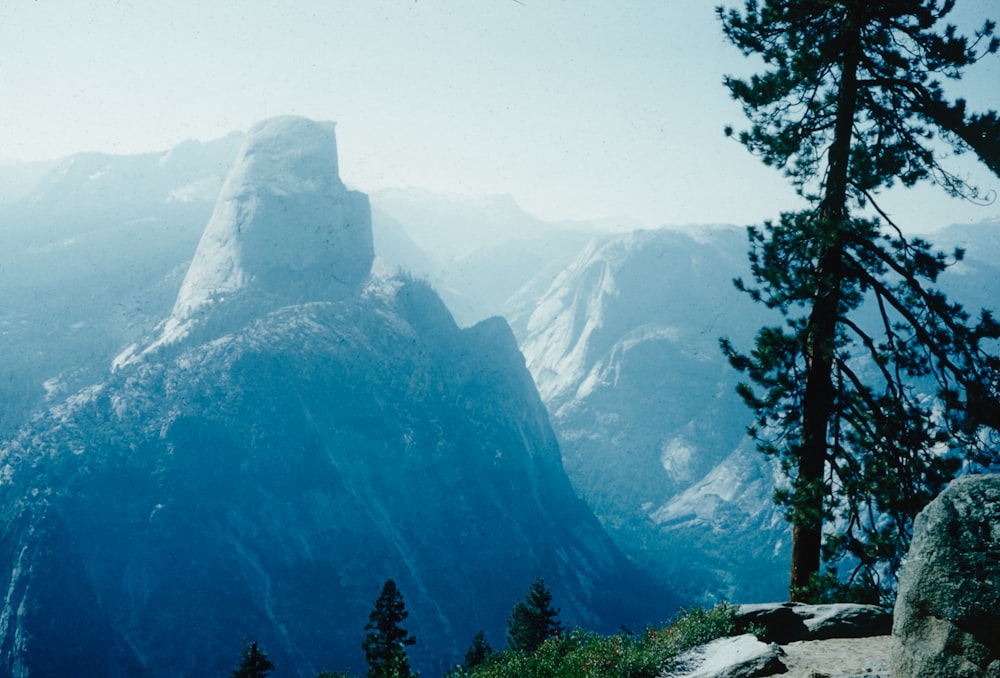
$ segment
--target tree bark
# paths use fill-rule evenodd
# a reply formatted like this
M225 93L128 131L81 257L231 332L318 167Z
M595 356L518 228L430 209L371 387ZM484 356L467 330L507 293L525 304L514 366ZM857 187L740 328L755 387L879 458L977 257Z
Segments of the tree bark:
M825 481L829 424L836 405L836 395L832 380L839 310L842 297L843 259L846 234L848 169L858 88L857 72L861 53L861 32L863 3L850 3L841 34L844 44L834 137L828 152L828 171L820 206L818 236L823 240L817 275L817 287L808 321L806 345L807 359L807 378L803 401L802 435L797 460L790 579L790 600L795 601L810 601L815 595L812 579L820 572L824 502L829 490Z
M842 247L835 244L828 249L820 264L823 292L814 299L810 315L807 343L808 371L803 403L802 437L797 461L790 582L790 601L811 602L813 595L812 578L820 572L824 499L829 491L825 482L825 466L827 458L827 439L830 417L836 404L832 377L837 323L836 319L841 293L838 275L842 265Z

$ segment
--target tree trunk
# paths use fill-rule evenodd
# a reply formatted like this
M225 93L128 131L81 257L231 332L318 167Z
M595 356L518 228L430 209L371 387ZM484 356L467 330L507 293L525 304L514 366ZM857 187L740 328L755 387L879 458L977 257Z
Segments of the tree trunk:
M839 275L841 269L842 247L835 243L828 250L820 263L821 287L824 292L814 299L810 315L807 344L808 372L804 397L801 446L798 452L793 521L793 535L790 580L790 600L810 602L814 593L811 579L820 571L824 499L829 492L825 480L828 424L835 405L835 393L832 379L837 323L837 313L841 295Z
M825 480L828 428L837 401L832 378L840 302L842 297L843 255L846 234L848 169L858 88L857 73L861 50L862 5L851 3L843 27L844 50L833 141L828 152L828 170L819 216L818 237L824 238L823 253L818 263L816 292L809 317L807 335L807 377L803 403L802 435L797 461L797 476L794 486L793 534L790 579L790 600L795 601L810 601L815 595L812 579L820 572L824 500L830 491Z

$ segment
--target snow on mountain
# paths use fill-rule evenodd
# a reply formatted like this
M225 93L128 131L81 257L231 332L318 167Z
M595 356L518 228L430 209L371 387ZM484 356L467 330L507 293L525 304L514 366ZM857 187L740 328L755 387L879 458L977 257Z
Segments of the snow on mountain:
M138 351L102 379L63 398L55 382L51 405L0 448L0 587L7 592L0 614L0 666L11 675L62 676L84 667L99 675L220 675L231 668L244 638L255 638L288 675L312 675L321 668L360 669L362 628L383 581L393 576L404 593L417 646L411 651L415 666L436 675L453 663L481 627L499 647L510 608L536 576L544 576L565 621L608 630L668 618L675 603L625 559L569 484L547 414L508 325L497 317L461 330L431 286L406 276L371 277L371 232L362 195L347 192L337 180L333 127L299 119L278 119L254 128L230 172L186 279L170 316L182 321L200 313L209 320L160 350ZM310 252L292 252L290 244L357 256L336 270Z

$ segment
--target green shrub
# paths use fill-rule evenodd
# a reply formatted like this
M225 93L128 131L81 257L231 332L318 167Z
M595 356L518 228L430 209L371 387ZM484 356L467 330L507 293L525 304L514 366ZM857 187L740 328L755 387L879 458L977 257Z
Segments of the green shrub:
M719 638L731 635L736 631L735 617L738 607L723 602L710 609L695 607L679 612L674 622L661 632L666 636L665 640L674 655L681 653Z
M733 633L735 629L735 606L721 604L711 609L693 608L682 612L671 625L660 628L651 627L641 634L623 633L606 636L578 629L547 639L532 653L508 650L494 653L481 665L471 668L458 667L448 675L452 678L655 678L669 666L671 659L686 650Z

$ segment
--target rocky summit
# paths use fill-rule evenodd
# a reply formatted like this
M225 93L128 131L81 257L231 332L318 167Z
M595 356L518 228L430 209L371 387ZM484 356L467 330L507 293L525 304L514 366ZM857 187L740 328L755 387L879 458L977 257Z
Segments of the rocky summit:
M170 316L162 323L160 335L146 351L170 344L211 321L220 324L243 320L288 304L337 299L356 292L368 277L374 257L370 207L367 195L346 188L339 176L334 123L320 123L293 116L282 116L261 122L249 131L222 186L212 214L184 278ZM118 358L120 363L131 359L135 347Z
M103 379L50 406L0 449L0 673L15 676L97 676L227 675L248 638L259 642L284 675L311 675L322 669L361 669L363 627L384 580L393 577L402 592L417 645L410 649L413 667L435 676L460 657L479 628L500 647L509 610L535 577L544 577L565 622L606 629L657 621L675 602L654 590L617 550L570 486L548 418L510 329L500 318L460 330L434 291L420 280L369 275L371 235L364 196L349 191L338 181L333 126L294 118L265 122L250 133L225 184L170 316L148 343L131 347Z

